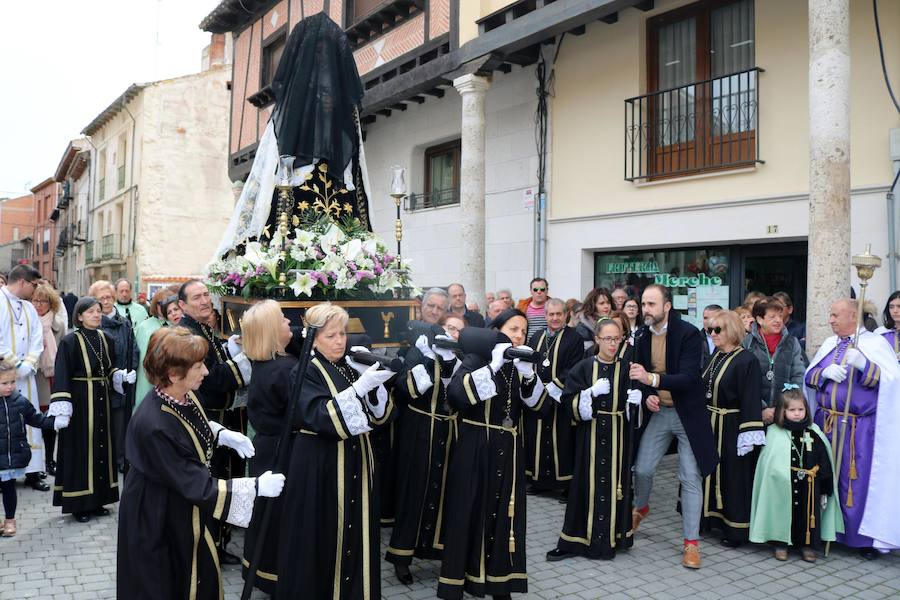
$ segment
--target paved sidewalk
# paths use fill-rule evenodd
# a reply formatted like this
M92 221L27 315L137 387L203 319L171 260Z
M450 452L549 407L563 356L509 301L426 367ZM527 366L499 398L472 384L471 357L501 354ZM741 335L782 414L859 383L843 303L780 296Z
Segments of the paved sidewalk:
M527 541L529 593L518 597L541 599L562 598L613 600L635 598L758 598L875 599L900 598L900 556L890 555L869 563L840 546L832 549L831 557L809 566L794 555L786 564L774 560L766 547L752 546L735 550L721 547L715 539L702 540L703 568L693 572L680 566L680 519L674 510L677 485L675 457L665 457L655 483L652 515L641 524L634 548L611 562L574 559L553 563L546 562L543 555L555 546L565 507L552 498L528 496L528 536ZM115 597L116 546L116 514L81 525L50 506L50 494L19 488L19 535L11 539L0 539L0 600L35 598L43 600L109 599ZM388 563L383 563L383 598L393 600L414 600L434 597L439 563L432 561L415 561L412 568L416 582L409 587L398 584ZM227 600L238 600L242 585L240 570L230 566L223 574ZM258 592L252 598L267 598ZM389 531L382 536L385 546Z

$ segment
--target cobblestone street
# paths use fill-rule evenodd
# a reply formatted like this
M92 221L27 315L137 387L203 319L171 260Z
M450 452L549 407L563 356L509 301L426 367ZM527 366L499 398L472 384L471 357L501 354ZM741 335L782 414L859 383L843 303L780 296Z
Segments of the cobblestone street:
M674 457L665 458L655 483L652 515L642 524L634 548L611 562L593 561L579 558L555 563L546 562L543 555L554 547L565 508L554 498L528 496L528 552L529 598L577 598L610 600L632 598L764 598L871 599L900 597L900 556L890 555L869 563L843 548L833 548L830 558L809 566L794 554L787 563L776 562L766 547L752 546L735 550L721 547L715 539L702 540L703 569L692 572L680 566L680 520L674 509L677 484ZM50 495L19 488L18 535L13 539L0 538L0 599L9 600L36 598L51 600L115 598L116 542L116 512L82 526L50 506ZM389 564L383 562L383 598L394 600L412 600L434 597L439 563L415 561L412 569L416 582L408 587L397 583ZM239 599L242 582L239 568L229 567L224 572L227 600ZM240 536L231 549L240 548ZM266 598L257 592L252 598Z

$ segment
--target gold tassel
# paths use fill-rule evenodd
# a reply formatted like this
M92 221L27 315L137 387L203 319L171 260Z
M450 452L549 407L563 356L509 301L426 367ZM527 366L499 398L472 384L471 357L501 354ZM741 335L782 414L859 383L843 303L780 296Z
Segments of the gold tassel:
M854 480L858 479L857 467L856 466L855 456L851 458L849 472L849 476L850 480Z
M514 496L513 496L510 501L508 505L508 516L511 520L514 516L515 512L515 505Z
M816 527L816 523L815 516L811 514L809 522L810 524L810 528L814 528ZM808 539L807 541L807 545L809 543Z
M616 497L617 495L617 500L620 501L623 499L623 495L622 491L621 482L619 482L617 486Z
M848 485L847 500L845 505L849 508L853 507L853 499L852 484L852 480L848 481Z
M508 544L508 549L510 554L514 554L516 550L516 543L514 534L511 528Z

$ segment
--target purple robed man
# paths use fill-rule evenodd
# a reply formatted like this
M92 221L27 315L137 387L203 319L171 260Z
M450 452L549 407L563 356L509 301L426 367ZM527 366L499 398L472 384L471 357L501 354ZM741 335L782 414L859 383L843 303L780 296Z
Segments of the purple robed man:
M837 541L860 550L869 559L877 556L875 549L884 550L900 547L900 526L893 513L896 509L896 492L900 487L900 473L894 461L900 449L895 433L900 425L900 368L891 347L883 337L860 328L856 349L852 347L853 336L857 333L857 305L854 300L842 299L832 304L829 322L835 335L823 342L805 375L806 391L816 424L823 430L836 453L841 435L844 408L848 397L850 402L838 479L839 498L845 525L845 534L837 534Z

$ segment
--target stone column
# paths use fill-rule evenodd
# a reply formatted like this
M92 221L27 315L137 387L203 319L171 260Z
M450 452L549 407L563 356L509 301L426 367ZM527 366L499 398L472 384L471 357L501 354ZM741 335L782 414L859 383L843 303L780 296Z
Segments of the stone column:
M470 74L454 79L453 84L462 97L460 185L461 280L469 298L481 303L484 297L485 283L485 135L485 94L490 86L490 80L486 77Z
M836 299L848 295L850 286L850 81L849 0L809 0L809 172L809 228L807 314L807 353L812 356L824 340L832 334L828 321L831 303Z

